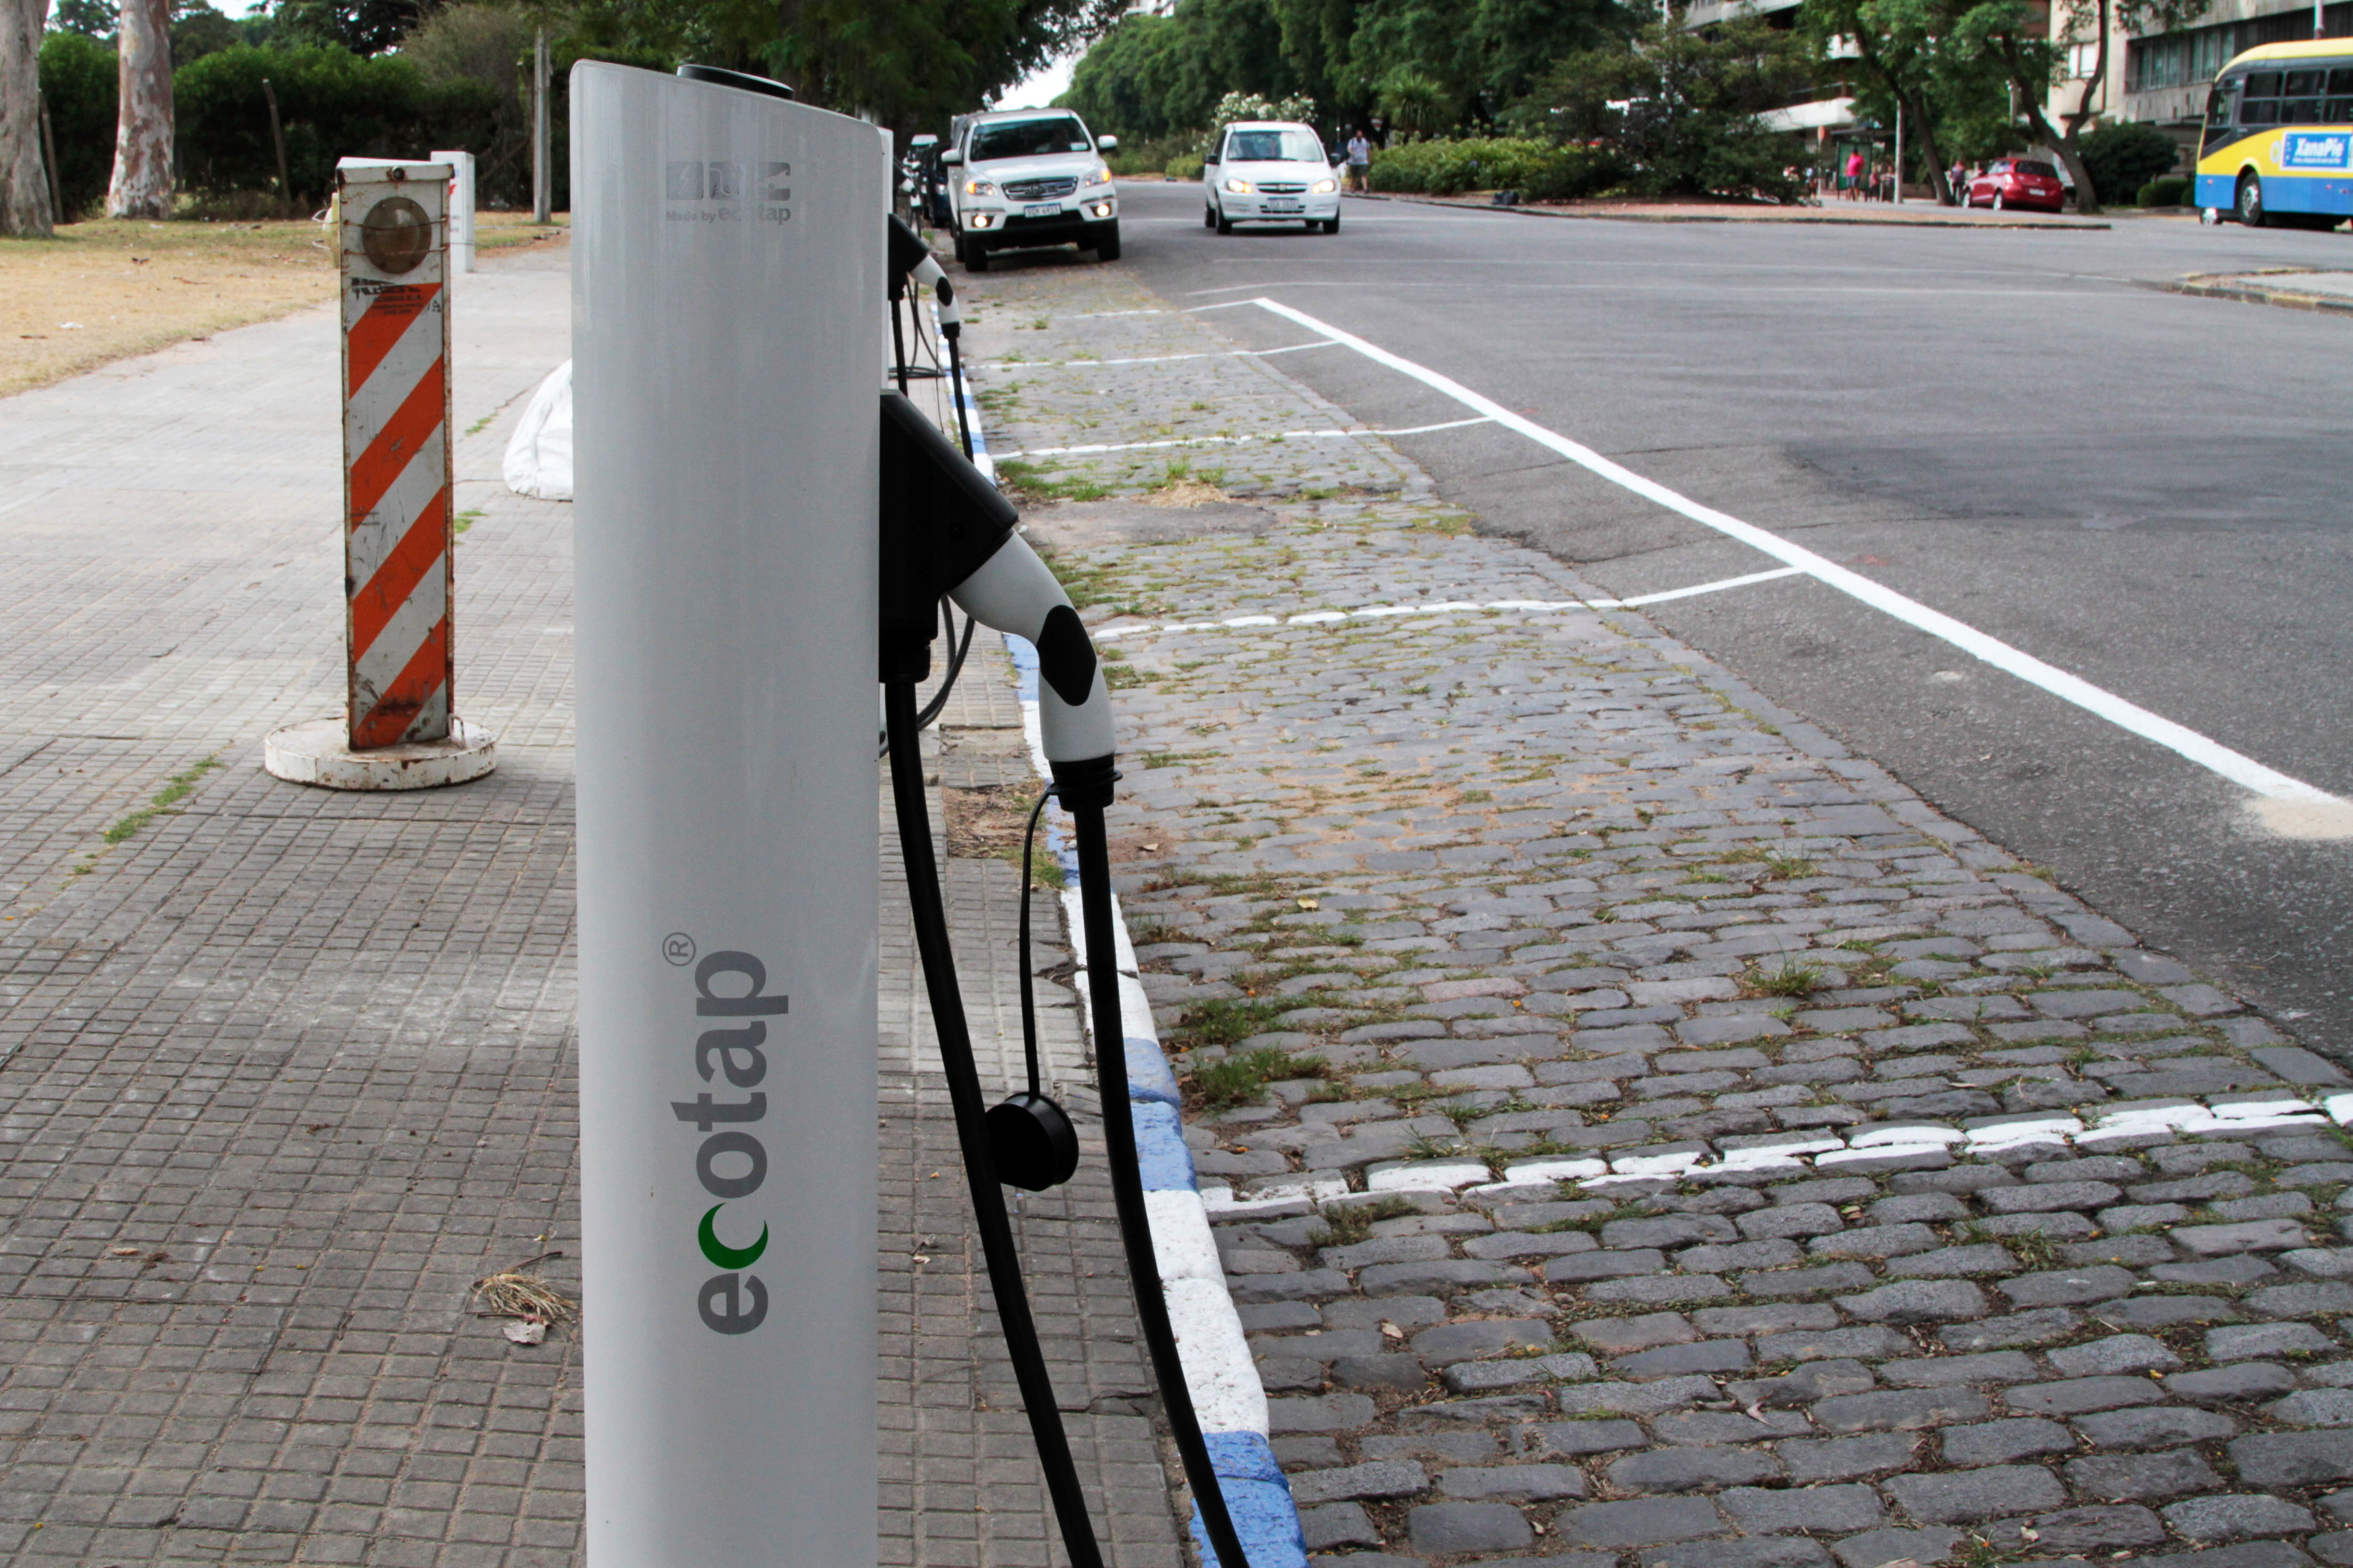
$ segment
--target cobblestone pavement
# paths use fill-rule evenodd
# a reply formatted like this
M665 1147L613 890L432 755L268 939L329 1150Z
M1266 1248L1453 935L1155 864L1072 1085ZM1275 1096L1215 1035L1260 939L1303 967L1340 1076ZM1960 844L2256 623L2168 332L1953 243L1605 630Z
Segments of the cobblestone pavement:
M1257 438L1349 426L1347 417L1113 269L1042 262L966 285L991 443L1039 502L1029 513L1112 661L1127 780L1113 825L1137 957L1188 1093L1187 1129L1312 1549L1349 1568L1534 1561L1562 1568L1800 1568L2132 1558L2219 1568L2353 1563L2353 1099L2342 1070L1718 668L1628 614L1564 604L1593 596L1560 562L1469 530L1407 460L1374 437ZM1440 601L1424 615L1339 613Z
M272 726L336 707L341 668L332 316L310 311L0 402L0 551L9 565L0 782L0 1558L13 1563L555 1564L579 1558L578 1342L567 1328L523 1347L468 1310L471 1282L528 1260L558 1289L576 1292L569 509L512 496L495 478L520 398L568 349L565 256L492 262L458 293L459 642L460 711L501 732L500 771L464 789L365 798L284 785L259 772L259 738ZM1035 1564L1055 1560L1026 1431L973 1252L949 1121L895 884L886 880L882 1112L883 1561L895 1564ZM1090 1175L1019 1220L1076 1450L1116 1563L1174 1568L1179 1531L1154 1438L1099 1156ZM987 1079L1007 1081L1018 1040L1011 938L1018 874L1001 858L951 859L950 897ZM987 650L950 713L942 766L959 800L1028 776L1006 660ZM1044 1034L1055 1073L1076 1078L1079 1031L1067 990L1047 986ZM209 759L186 795L132 829L133 815Z

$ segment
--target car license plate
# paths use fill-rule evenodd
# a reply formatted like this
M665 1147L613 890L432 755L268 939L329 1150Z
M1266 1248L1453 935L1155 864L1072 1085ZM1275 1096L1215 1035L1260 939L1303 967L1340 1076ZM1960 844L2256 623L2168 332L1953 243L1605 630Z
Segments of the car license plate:
M1265 210L1270 213L1281 213L1296 214L1303 210L1301 203L1296 200L1282 198L1271 198L1265 204Z
M1024 207L1023 216L1027 217L1048 217L1059 216L1061 210L1059 203L1050 202L1039 204L1029 204Z

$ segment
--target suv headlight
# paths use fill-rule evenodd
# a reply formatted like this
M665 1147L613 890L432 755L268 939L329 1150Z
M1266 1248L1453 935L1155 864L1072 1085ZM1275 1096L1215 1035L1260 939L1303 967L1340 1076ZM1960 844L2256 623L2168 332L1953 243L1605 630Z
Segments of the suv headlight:
M1099 163L1088 170L1082 183L1089 188L1112 184L1113 175L1106 163Z
M1249 181L1239 178L1229 178L1225 181L1224 188L1230 193L1240 194L1250 194L1254 188Z
M1329 194L1338 189L1336 179L1325 178L1315 182L1311 188L1314 194Z
M965 194L973 196L991 196L996 195L996 187L992 181L975 179L966 181L964 187Z

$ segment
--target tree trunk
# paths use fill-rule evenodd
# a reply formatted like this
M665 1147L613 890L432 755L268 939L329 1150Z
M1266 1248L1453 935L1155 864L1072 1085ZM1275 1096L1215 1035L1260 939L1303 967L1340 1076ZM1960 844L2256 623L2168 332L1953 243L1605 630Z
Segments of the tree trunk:
M21 237L49 237L56 216L52 210L39 134L38 51L46 22L47 0L0 0L0 235Z
M2049 124L2045 117L2038 110L2031 111L2031 121L2065 165L2075 186L2078 214L2096 214L2102 210L2094 181L2083 160L2073 132L2061 132Z
M174 116L169 35L169 0L121 0L119 44L119 115L117 150L107 200L107 216L118 218L165 218L170 216L173 192Z
M1944 205L1957 205L1944 164L1941 153L1930 118L1926 112L1926 95L1922 94L1904 101L1919 142L1919 150L1928 172L1932 191L1937 203Z
M2034 95L2036 89L2034 75L2026 68L2024 58L2015 37L2005 34L2000 37L2003 57L2030 130L2057 154L2075 185L2079 214L2096 214L2100 209L2096 188L2082 159L2072 127L2063 132L2052 125ZM2087 86L2084 101L2088 101L2090 89Z
M1897 103L1899 114L1908 115L1928 170L1932 190L1939 205L1956 205L1941 163L1941 153L1927 109L1926 93L1906 94L1892 64L1875 52L1866 31L1859 26L1854 36L1861 62L1881 79ZM1902 171L1897 171L1897 189L1900 195Z
M2077 151L2079 132L2093 116L2092 105L2094 93L2104 89L2109 67L2109 0L2101 0L2095 11L2100 37L2093 74L2085 81L2075 110L2066 117L2062 150L2076 184L2078 214L2100 211L2102 195L2089 176Z

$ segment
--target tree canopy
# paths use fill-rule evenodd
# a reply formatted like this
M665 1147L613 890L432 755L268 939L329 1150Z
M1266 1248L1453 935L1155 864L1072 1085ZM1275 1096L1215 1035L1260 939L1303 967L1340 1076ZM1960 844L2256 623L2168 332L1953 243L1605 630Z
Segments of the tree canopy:
M1545 68L1564 55L1630 32L1631 14L1616 0L1182 0L1166 17L1138 11L1117 22L1078 65L1067 102L1088 118L1130 136L1153 137L1202 127L1224 93L1240 90L1274 100L1304 94L1340 120L1355 124L1377 112L1396 122L1438 130L1461 122L1492 125Z

